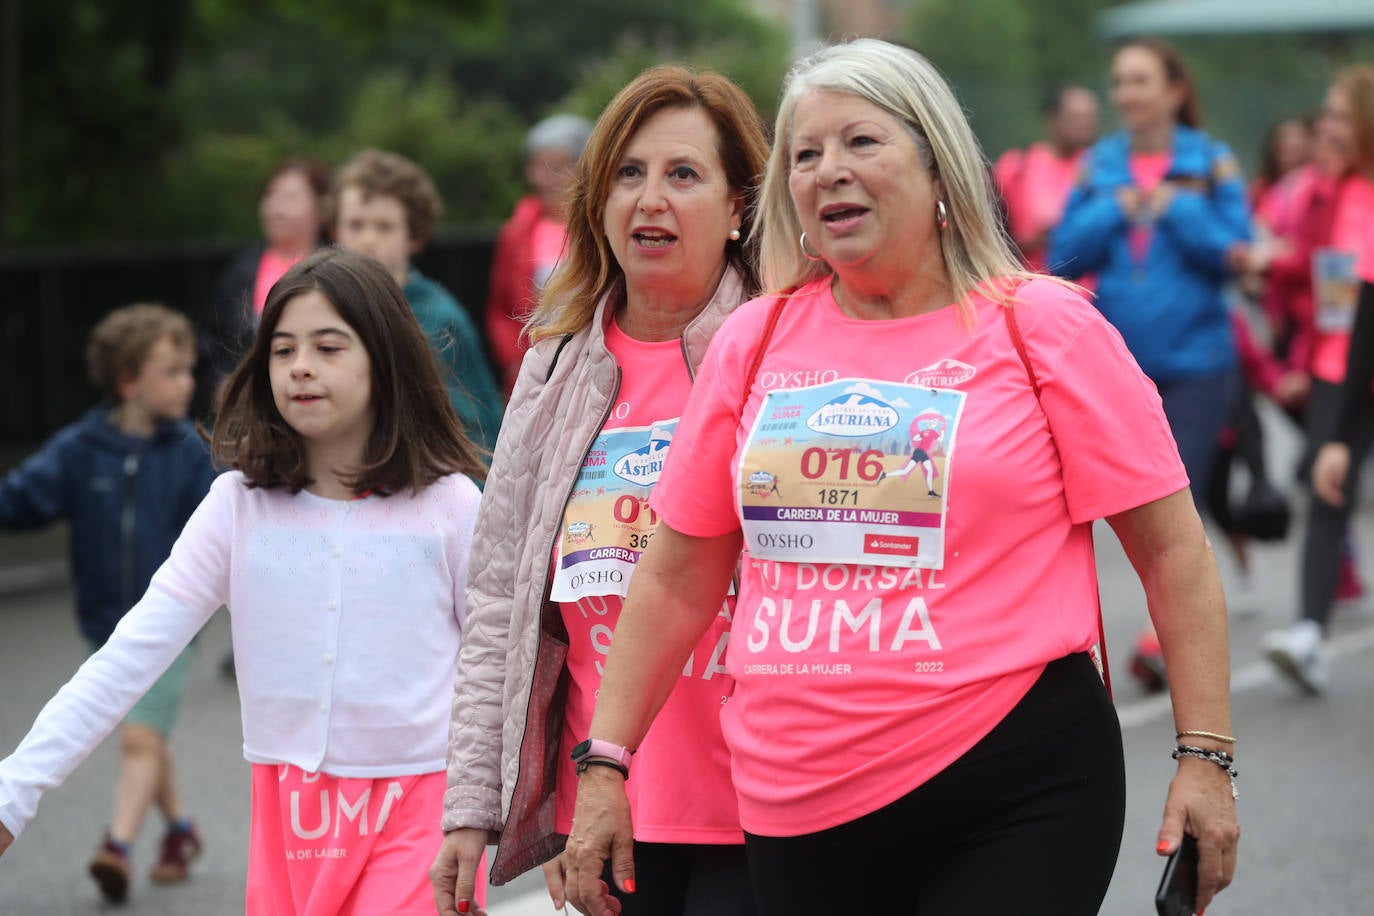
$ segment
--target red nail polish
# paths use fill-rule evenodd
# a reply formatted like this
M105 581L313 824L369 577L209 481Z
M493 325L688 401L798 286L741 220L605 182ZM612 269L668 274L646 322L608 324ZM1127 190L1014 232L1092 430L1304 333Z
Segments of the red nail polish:
M1164 854L1168 852L1170 848L1170 846L1167 840L1160 840L1157 846L1157 853Z
M457 910L460 914L464 914L468 913L471 905L469 900L460 900L457 904Z
M624 882L624 888L627 893L635 893L635 883L633 878L627 878Z

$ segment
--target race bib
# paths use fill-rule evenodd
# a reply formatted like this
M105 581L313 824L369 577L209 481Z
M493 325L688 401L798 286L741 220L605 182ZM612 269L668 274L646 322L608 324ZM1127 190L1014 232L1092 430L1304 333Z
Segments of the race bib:
M746 545L752 557L768 560L943 568L946 506L957 428L965 397L964 392L850 378L814 386L768 392L751 429L741 461L737 486Z
M1357 257L1355 252L1330 248L1318 248L1312 254L1312 265L1315 327L1323 333L1349 333L1353 327L1360 283L1356 270Z
M572 603L583 597L612 595L624 598L635 565L650 540L658 518L647 502L661 472L677 422L676 418L647 426L604 430L595 440L584 461L563 519L563 528L556 546L551 600Z

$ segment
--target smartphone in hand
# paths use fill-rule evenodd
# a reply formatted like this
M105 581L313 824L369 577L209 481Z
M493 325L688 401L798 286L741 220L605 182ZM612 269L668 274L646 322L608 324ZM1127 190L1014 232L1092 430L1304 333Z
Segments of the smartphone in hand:
M1156 909L1159 916L1194 916L1196 906L1199 852L1195 838L1185 833L1178 849L1168 859L1155 898Z

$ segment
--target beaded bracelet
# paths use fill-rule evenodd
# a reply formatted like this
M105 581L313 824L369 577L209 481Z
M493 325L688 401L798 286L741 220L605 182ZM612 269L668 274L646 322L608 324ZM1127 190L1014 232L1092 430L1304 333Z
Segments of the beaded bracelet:
M1209 761L1221 767L1226 773L1230 781L1233 800L1238 799L1239 795L1236 780L1238 772L1234 766L1234 758L1228 753L1210 750L1188 745L1178 745L1171 754L1172 759L1177 760L1185 756Z
M1235 737L1207 731L1197 730L1184 730L1176 733L1176 740L1180 740L1188 736L1207 738L1215 740L1224 743L1233 745L1237 743Z

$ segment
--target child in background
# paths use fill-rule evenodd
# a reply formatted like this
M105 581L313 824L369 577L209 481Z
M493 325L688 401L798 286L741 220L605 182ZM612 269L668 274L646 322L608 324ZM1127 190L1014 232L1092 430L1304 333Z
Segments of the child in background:
M478 335L467 312L444 287L412 267L409 259L426 245L442 212L442 203L429 177L417 164L397 154L367 148L352 158L337 174L329 203L333 235L341 247L377 258L397 282L440 358L451 402L470 437L489 452L494 447L504 407Z
M446 736L462 626L467 556L483 465L452 411L421 328L386 270L373 258L325 250L294 266L271 291L252 348L229 380L210 446L217 460L233 471L218 477L144 594L107 642L50 701L14 754L0 763L0 853L32 817L43 792L61 783L223 604L229 606L240 693L245 757L252 765L252 810L246 911L259 916L433 913L427 870L440 844Z
M0 528L34 529L64 518L70 524L70 553L79 628L91 651L96 652L142 593L211 484L214 475L206 446L185 418L194 388L195 341L191 325L186 316L158 305L135 304L110 312L92 331L87 350L88 372L107 401L53 436L38 452L0 481ZM200 838L183 810L168 742L184 688L190 659L190 649L181 652L125 719L121 737L121 772L116 786L113 816L105 838L88 867L107 901L119 902L126 899L130 875L129 852L150 806L156 803L167 824L159 860L150 877L158 883L179 882L201 850Z

